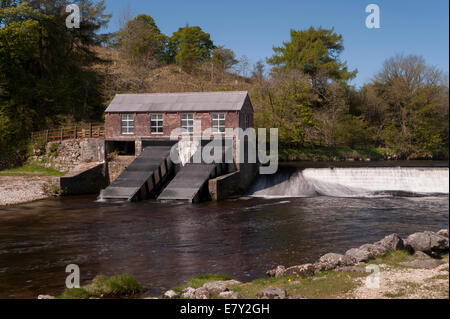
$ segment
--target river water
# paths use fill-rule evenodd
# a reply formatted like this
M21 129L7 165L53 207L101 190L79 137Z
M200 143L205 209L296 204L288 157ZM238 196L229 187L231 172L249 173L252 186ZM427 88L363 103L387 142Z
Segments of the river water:
M63 291L66 276L65 267L69 264L77 264L80 268L82 285L99 274L111 275L129 273L137 277L140 282L149 288L148 295L157 295L195 275L206 273L223 273L244 281L265 276L265 271L279 264L287 266L314 261L323 254L329 252L344 253L347 249L378 240L394 231L402 236L419 231L449 228L448 163L426 168L419 164L404 163L402 168L359 167L333 168L322 164L320 168L310 168L315 165L301 164L307 167L282 167L277 175L260 178L249 196L216 203L210 202L193 205L182 203L163 203L152 201L132 203L115 203L97 202L95 196L70 197L41 201L0 209L0 298L34 298L39 294L58 294Z

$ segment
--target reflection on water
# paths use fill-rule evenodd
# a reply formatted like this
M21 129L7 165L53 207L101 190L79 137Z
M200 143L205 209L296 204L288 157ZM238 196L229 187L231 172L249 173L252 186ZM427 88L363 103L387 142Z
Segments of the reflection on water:
M403 236L410 233L427 229L436 231L448 227L449 197L445 195L432 197L348 198L323 197L278 199L246 198L218 203L190 204L145 202L133 203L107 203L95 202L95 197L73 197L56 200L47 200L0 210L0 297L18 297L35 298L39 293L60 294L64 288L66 265L73 263L80 265L82 284L99 274L110 275L124 273L131 273L150 289L150 294L158 294L164 289L180 284L191 276L203 273L224 273L241 280L248 280L265 275L265 271L278 264L291 265L313 261L322 254L330 251L343 253L346 249L377 240L390 233L396 232Z

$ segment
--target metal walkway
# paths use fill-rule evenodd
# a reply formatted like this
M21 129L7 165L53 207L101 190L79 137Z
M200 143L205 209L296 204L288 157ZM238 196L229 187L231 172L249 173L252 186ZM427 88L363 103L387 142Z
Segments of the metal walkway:
M163 191L158 198L158 200L184 200L193 203L201 201L207 194L208 180L216 175L216 164L187 164L182 167L173 179Z
M148 199L146 198L156 197L157 193L163 185L167 178L173 168L173 165L170 159L171 146L152 146L144 148L142 152L122 173L114 182L101 193L101 198L106 199L122 199L130 201Z

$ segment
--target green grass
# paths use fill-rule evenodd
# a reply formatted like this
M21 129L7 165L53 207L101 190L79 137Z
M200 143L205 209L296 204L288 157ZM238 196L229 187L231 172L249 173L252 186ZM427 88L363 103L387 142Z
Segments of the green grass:
M93 279L91 284L78 288L67 288L59 298L64 299L85 299L92 298L115 297L122 297L133 296L142 293L146 290L132 275L126 274L109 277L101 275L97 276Z
M0 176L62 176L66 173L64 173L52 168L47 168L34 164L30 164L32 165L27 165L20 167L4 170L0 171Z
M406 294L405 290L402 288L400 289L395 292L390 293L386 293L382 294L386 297L391 298L397 298L405 296Z
M171 289L180 294L182 290L188 287L197 288L201 287L204 283L212 281L219 281L230 280L231 278L232 277L222 274L203 274L191 278L188 281L185 285L174 287Z
M407 267L399 264L400 262L404 262L409 260L411 258L411 254L408 252L404 250L396 250L398 251L393 251L389 252L384 255L376 257L376 259L369 261L369 264L376 264L378 265L383 264L396 268L407 268Z
M248 298L255 298L257 294L265 288L270 287L285 289L288 296L301 296L309 298L321 298L319 299L342 297L356 288L360 284L354 279L367 276L369 274L363 271L359 272L342 272L328 271L317 274L312 277L283 276L278 278L265 278L257 279L251 282L235 285L231 289L242 294Z

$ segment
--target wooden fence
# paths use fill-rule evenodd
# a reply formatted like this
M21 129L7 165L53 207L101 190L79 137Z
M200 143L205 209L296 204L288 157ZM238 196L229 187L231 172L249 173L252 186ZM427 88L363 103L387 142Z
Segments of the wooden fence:
M76 125L63 127L55 129L51 129L32 133L32 139L44 138L46 142L59 141L70 139L92 138L97 137L104 137L104 123L88 123L90 124Z

